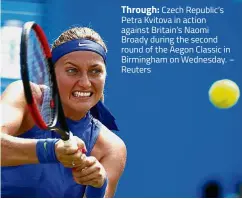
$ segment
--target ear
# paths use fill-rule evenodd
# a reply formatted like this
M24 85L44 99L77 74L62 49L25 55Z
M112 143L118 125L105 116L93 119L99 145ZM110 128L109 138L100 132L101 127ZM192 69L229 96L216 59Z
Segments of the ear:
M103 93L100 99L101 102L104 103L104 93Z

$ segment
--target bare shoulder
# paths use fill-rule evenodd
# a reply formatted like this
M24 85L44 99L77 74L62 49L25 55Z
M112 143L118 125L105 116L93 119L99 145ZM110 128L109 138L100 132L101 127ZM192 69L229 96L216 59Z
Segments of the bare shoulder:
M126 158L126 146L123 140L117 135L111 131L106 127L103 125L101 125L101 129L95 145L94 146L92 153L96 158L100 160L101 159L105 156L110 155L114 156L118 154L118 157L122 158Z
M100 137L104 138L101 140L105 143L102 144L105 144L118 147L125 147L125 144L121 138L117 135L108 129L106 126L102 125L100 132Z
M1 99L1 103L12 104L10 103L15 103L17 99L21 99L21 96L22 98L24 93L22 81L19 80L11 83L10 83L2 94Z
M26 100L25 100L23 84L21 80L18 80L8 85L8 86L3 93L1 97L0 108L3 116L1 121L0 128L1 132L5 132L12 135L19 135L31 128L34 124L34 122L28 110ZM37 100L37 101L41 99L42 94L41 90L39 86L35 84L36 85L31 85L31 90L33 87L34 94Z
M1 103L8 104L10 104L18 106L18 105L22 107L25 103L26 104L25 100L23 84L21 80L17 80L8 85L1 97ZM35 84L31 83L31 87L33 95L36 100L40 100L42 96L42 90L40 86Z

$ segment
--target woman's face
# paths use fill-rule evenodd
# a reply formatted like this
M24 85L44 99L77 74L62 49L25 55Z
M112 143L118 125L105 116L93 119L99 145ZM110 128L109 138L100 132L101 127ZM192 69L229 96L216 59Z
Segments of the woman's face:
M102 57L98 54L94 52L88 51L77 51L66 54L62 57L56 62L55 67L57 81L60 94L65 114L67 117L79 119L85 115L100 99L103 94L104 87L106 75L106 70L104 62Z

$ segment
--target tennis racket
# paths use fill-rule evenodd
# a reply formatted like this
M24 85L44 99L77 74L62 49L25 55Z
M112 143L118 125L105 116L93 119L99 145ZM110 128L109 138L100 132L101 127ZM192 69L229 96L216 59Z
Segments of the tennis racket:
M28 22L24 24L21 37L20 58L21 70L21 74L24 90L26 101L30 112L35 122L38 127L44 130L49 130L57 132L61 137L61 139L65 141L65 145L70 145L75 143L74 139L72 139L72 134L69 129L65 120L64 112L62 106L58 89L54 67L52 60L51 50L49 46L48 41L42 28L37 23L33 22ZM38 94L39 90L41 94L41 98Z

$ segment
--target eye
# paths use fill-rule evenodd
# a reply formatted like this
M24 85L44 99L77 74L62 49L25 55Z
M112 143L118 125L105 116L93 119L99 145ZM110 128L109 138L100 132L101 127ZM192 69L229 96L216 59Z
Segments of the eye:
M102 70L100 69L91 69L90 72L92 74L97 75L102 73Z
M75 68L70 68L66 69L67 74L70 75L74 75L78 73L78 70Z

